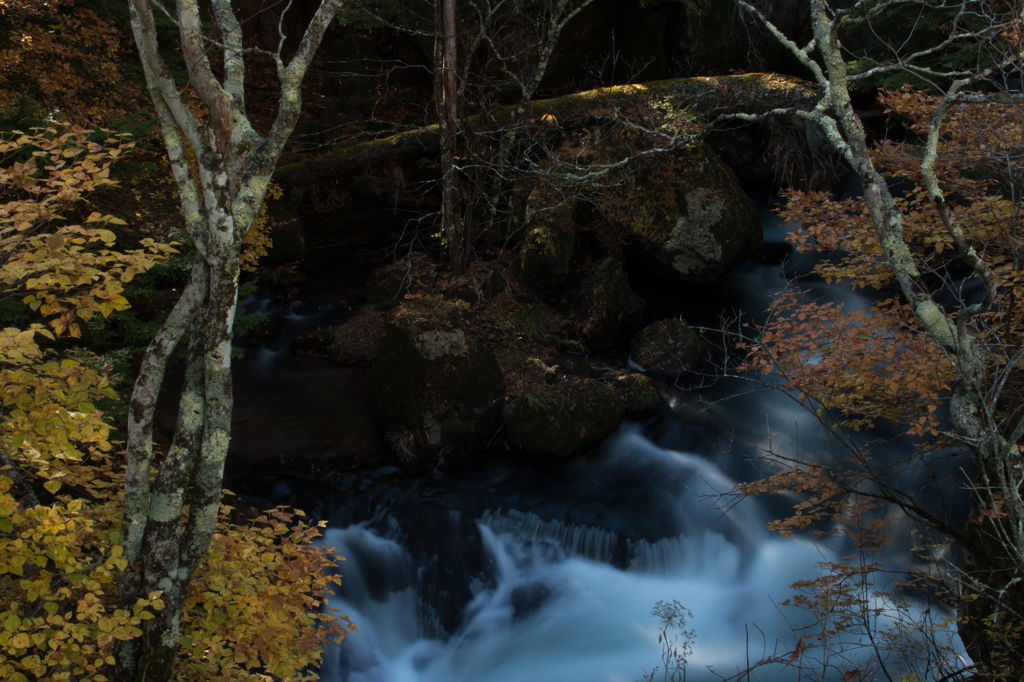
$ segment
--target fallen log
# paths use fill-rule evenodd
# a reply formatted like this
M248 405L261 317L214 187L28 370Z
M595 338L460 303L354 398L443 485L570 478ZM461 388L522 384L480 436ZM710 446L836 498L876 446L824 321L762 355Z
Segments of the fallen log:
M552 116L562 128L577 127L606 111L625 104L641 95L659 98L675 107L692 109L712 119L720 115L736 113L758 114L777 108L813 109L820 95L820 89L806 81L767 72L739 75L674 79L596 89L532 102L524 116L524 124L547 125ZM274 181L285 190L307 186L321 181L384 164L396 165L440 153L441 138L436 124L333 150L323 155L279 167L274 174ZM510 106L495 109L486 115L469 117L465 123L477 133L500 130L509 124L515 108Z

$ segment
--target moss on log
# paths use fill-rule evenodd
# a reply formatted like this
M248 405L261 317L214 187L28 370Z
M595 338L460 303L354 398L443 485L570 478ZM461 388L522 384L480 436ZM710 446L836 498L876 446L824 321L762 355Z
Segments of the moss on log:
M777 108L812 109L821 93L817 87L803 80L769 73L754 73L741 75L661 80L648 83L601 88L533 102L525 115L526 123L539 122L544 116L553 116L563 128L579 127L596 116L608 114L601 110L627 103L638 96L645 95L662 99L679 108L688 107L711 118L724 114L737 113L757 114ZM440 138L437 124L338 149L323 155L279 167L273 178L285 190L306 186L331 178L383 164L396 165L440 153ZM465 123L477 133L498 130L510 122L515 107L500 107L483 116L469 117Z

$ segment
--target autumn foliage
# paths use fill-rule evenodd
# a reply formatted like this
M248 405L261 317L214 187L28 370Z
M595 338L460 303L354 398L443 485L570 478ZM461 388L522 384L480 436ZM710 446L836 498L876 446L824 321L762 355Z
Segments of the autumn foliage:
M319 680L307 669L318 664L325 644L340 642L347 630L356 628L345 616L336 615L326 605L325 590L341 582L333 550L313 544L325 522L309 526L296 522L301 513L276 509L256 518L249 526L237 526L226 521L232 507L223 505L217 533L190 586L183 615L182 657L178 675L188 680L239 679L263 680L265 672L285 680Z
M38 339L53 341L61 335L80 337L80 324L98 314L104 317L129 306L123 294L125 284L175 250L170 246L143 239L142 248L121 253L111 249L116 236L105 225L123 223L119 218L93 211L84 216L84 225L71 222L91 195L113 185L109 167L132 145L116 137L107 137L101 142L89 142L82 128L61 132L51 129L28 134L17 132L0 140L0 249L0 297L18 300L40 316L46 324L33 323L24 329L8 328L0 332L0 345L4 360L0 367L4 414L0 428L7 456L52 483L56 492L60 478L71 476L78 485L92 474L87 470L73 472L65 463L81 461L88 452L108 453L109 427L95 409L95 402L114 396L106 377L96 370L96 359L84 350L61 357L38 346Z
M108 20L73 1L0 0L0 70L5 75L0 88L0 111L10 108L25 96L59 120L67 120L84 125L109 125L136 111L135 103L142 94L142 89L125 76L126 66L132 62L132 54L126 50L127 37Z
M860 197L838 199L826 194L791 190L779 214L794 227L791 239L798 250L822 252L813 273L822 279L871 290L873 301L867 309L852 310L838 302L811 299L808 292L792 287L775 298L766 323L748 327L741 344L747 353L742 369L758 373L809 407L836 437L837 449L810 462L768 451L774 472L765 479L736 486L740 495L787 492L799 495L791 514L770 524L784 534L811 530L821 534L839 534L857 550L842 561L822 562L820 577L793 584L798 594L789 603L811 613L816 623L794 649L792 663L814 661L820 670L828 657L851 654L854 641L843 636L857 632L871 638L874 661L890 679L897 679L893 659L929 661L931 675L948 677L965 673L948 663L957 659L946 632L953 622L962 627L972 619L964 608L985 592L968 574L951 572L953 547L977 527L996 535L1007 512L994 492L995 507L977 499L966 530L948 508L923 505L915 490L900 486L900 477L910 470L922 472L915 479L922 488L938 483L932 464L965 451L947 420L957 374L956 358L925 330L920 317L897 293L893 267ZM948 316L980 300L980 285L963 263L966 250L983 255L995 280L993 306L965 323L990 376L1001 377L995 386L983 388L994 418L1011 423L1023 404L1014 378L1024 335L1020 238L1022 115L1019 105L954 103L941 130L935 173L955 222L962 227L966 244L957 244L924 185L921 141L941 100L907 87L880 94L888 113L906 122L907 141L881 140L871 151L873 164L886 175L903 221L903 237L921 274ZM961 633L983 631L989 652L976 670L998 679L1019 679L1020 620L998 612ZM910 521L922 572L897 585L885 579L886 567L871 556L892 540L890 531ZM895 427L913 437L917 449L898 462L875 461L872 444L849 433L882 426ZM926 593L961 612L960 619L936 620L919 611L905 594ZM852 664L866 659L851 657L848 673L853 680L876 672ZM919 679L910 668L900 679ZM992 546L993 553L1012 551Z
M940 423L937 412L948 396L955 369L938 344L928 336L900 297L890 295L895 282L865 208L857 197L838 200L827 194L791 190L779 215L795 227L790 238L798 251L814 251L831 254L816 264L813 273L831 283L840 281L881 292L869 310L848 310L839 302L810 300L799 290L784 291L773 304L769 321L757 333L746 368L783 377L783 386L822 408L839 410L845 426L857 430L885 422L901 425L912 435L939 437ZM1005 153L1023 145L1018 107L988 104L956 107L942 139L937 175L954 196L953 211L977 250L983 250L999 279L1000 303L976 331L985 342L1009 349L1020 345L1024 312L1018 236L1019 188L1014 189L1012 178L1020 178L1020 159ZM921 185L919 148L910 142L899 143L883 140L874 150L876 164L909 189L895 199L904 217L904 236L925 271L948 292L952 305L971 296L958 277L955 246ZM883 93L881 99L891 112L909 119L911 132L924 133L938 99L907 88Z
M124 220L92 210L90 197L115 185L111 166L133 147L123 138L72 128L39 130L0 138L0 298L19 303L40 322L0 330L0 678L7 680L106 680L118 642L140 637L142 622L164 607L158 591L144 596L129 609L119 608L115 580L119 571L130 570L119 544L123 481L118 444L111 441L113 428L97 404L116 397L102 361L89 351L70 345L94 316L107 317L129 306L124 286L176 250L147 238L138 250L116 251L113 227L124 225ZM210 552L203 560L187 596L180 655L182 675L188 679L307 679L326 642L341 639L348 621L329 612L324 603L324 590L339 582L334 554L314 544L321 526L300 524L295 514L276 509L241 526L231 522L224 507Z

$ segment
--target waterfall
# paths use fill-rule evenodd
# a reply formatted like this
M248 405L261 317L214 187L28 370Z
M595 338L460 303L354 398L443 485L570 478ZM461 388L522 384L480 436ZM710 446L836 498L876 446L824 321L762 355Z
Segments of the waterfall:
M593 486L625 485L630 495L649 502L654 527L671 530L662 538L627 537L599 525L574 524L517 509L486 510L477 521L490 566L485 575L472 576L474 597L463 611L459 627L448 636L423 626L415 588L418 570L398 540L381 537L362 525L328 531L324 540L345 555L343 595L331 602L360 627L327 660L323 678L335 682L621 682L639 679L660 661L657 622L649 613L658 600L677 600L693 612L694 643L687 678L696 681L716 679L707 666L724 675L767 653L789 651L809 620L800 610L778 605L793 594L788 584L813 577L817 561L841 560L837 553L800 538L783 538L764 531L767 517L754 498L726 508L716 493L732 489L733 481L704 458L660 448L629 427L612 438L603 457L579 473ZM793 680L794 670L779 666L757 671L761 680ZM479 490L461 490L461 495L487 494Z
M624 425L597 454L545 471L490 460L447 469L440 479L398 475L392 467L345 477L337 486L339 503L325 512L331 523L322 541L340 550L343 585L330 604L350 617L360 630L326 652L322 678L331 682L630 682L662 663L658 620L650 614L655 602L676 600L692 611L695 637L686 675L691 682L715 681L764 656L791 652L812 622L807 611L781 604L793 595L790 584L820 575L819 562L842 561L851 548L769 533L766 524L791 510L795 497L722 498L737 482L769 475L756 458L765 450L814 462L843 455L812 414L777 391L731 379L684 394L670 394L667 413L646 426ZM351 370L280 352L290 338L342 312L308 310L308 315L288 313L279 339L256 350L236 367L237 393L251 398L236 405L237 434L232 445L251 462L254 452L282 459L311 452L356 451L345 443L368 417L357 415L366 405L342 405ZM748 262L718 282L685 297L705 306L685 311L691 324L717 324L721 303L747 311L746 319L763 320L769 296L812 268L819 254L794 254L787 264ZM896 627L908 619L940 620L944 614L909 600L898 610L882 596L870 595L876 628ZM872 299L863 291L810 278L801 283L807 298L843 302L847 310L868 309ZM872 655L869 642L848 634L839 647L845 651L819 679L838 679ZM921 484L921 460L900 471L917 495L934 494L938 505L967 507L952 485L944 494ZM886 441L871 452L880 459L903 460L914 446L904 437L874 432L863 437ZM796 668L778 665L759 669L749 679L795 681ZM775 215L764 212L765 241L782 242L787 229ZM915 567L902 554L877 557L898 576ZM894 667L903 655L902 671L914 669L914 640L906 651L892 654ZM934 470L952 480L963 463L951 459ZM273 420L248 406L258 404L271 409ZM938 627L934 637L951 637L950 629ZM268 301L254 298L253 309L266 309ZM283 498L292 490L281 482Z

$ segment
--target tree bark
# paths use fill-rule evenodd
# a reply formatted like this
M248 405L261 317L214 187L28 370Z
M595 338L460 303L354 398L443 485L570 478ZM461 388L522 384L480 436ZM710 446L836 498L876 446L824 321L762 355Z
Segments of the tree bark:
M193 87L209 116L202 124L180 98L180 91L158 49L153 11L147 0L129 0L133 32L178 189L184 221L197 249L191 277L176 305L146 351L132 397L129 416L125 494L121 540L129 567L117 577L120 607L131 610L137 599L159 592L166 607L144 623L141 639L126 641L118 651L115 678L120 682L170 682L174 679L183 604L191 577L209 546L217 522L223 472L230 436L232 400L231 339L238 290L239 258L243 240L262 203L276 162L297 120L301 105L301 81L341 0L325 0L315 14L291 61L286 66L280 53L267 53L276 63L281 89L277 117L266 137L256 134L245 115L242 31L229 0L212 0L224 62L224 78L217 80L207 57L212 46L202 28L197 0L179 0L176 8L182 50ZM189 344L185 385L179 400L179 415L171 448L154 473L153 431L155 408L169 356L187 333Z
M455 161L457 153L458 125L457 84L457 34L455 4L454 0L435 0L435 23L438 33L435 39L435 101L439 123L443 191L442 206L442 227L453 271L460 274L466 267L469 239L465 232L467 226L463 224L458 206L459 176Z

